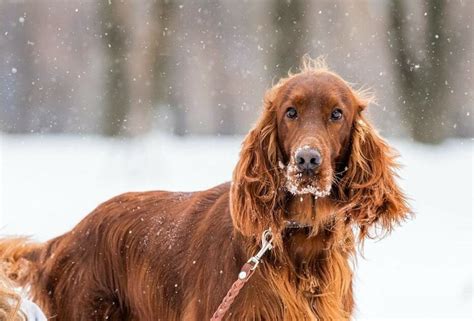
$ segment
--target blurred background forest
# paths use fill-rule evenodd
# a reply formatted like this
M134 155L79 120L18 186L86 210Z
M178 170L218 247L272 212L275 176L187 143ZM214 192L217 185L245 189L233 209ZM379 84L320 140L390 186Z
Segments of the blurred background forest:
M158 0L151 1L23 0L0 0L0 130L9 133L56 133L97 134L109 136L137 136L155 130L172 132L178 135L202 134L217 135L232 135L246 133L258 116L264 91L275 81L297 67L303 54L308 53L313 57L323 55L332 69L357 86L367 86L374 90L378 103L370 109L371 117L385 136L410 137L422 143L439 143L450 137L473 137L472 115L474 82L472 69L474 0L393 1L388 0L326 1L281 0L245 1L218 0L188 1Z

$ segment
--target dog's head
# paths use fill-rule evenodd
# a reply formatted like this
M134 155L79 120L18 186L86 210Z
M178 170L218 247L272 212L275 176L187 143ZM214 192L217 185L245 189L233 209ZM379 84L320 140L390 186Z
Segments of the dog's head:
M279 229L284 224L286 204L291 197L309 195L317 199L332 199L333 211L343 214L345 221L359 225L362 237L366 236L370 226L380 223L385 230L390 230L393 224L399 221L409 212L404 196L395 182L396 165L392 151L363 116L362 112L368 104L368 99L362 94L352 89L346 81L328 70L321 62L305 58L300 72L282 80L267 92L264 99L264 111L257 124L245 139L238 164L235 169L231 194L231 210L235 226L245 235L256 235L268 227Z

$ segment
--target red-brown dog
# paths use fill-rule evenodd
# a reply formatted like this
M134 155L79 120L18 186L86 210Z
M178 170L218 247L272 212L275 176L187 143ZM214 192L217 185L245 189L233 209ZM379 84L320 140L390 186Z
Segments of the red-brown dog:
M150 192L123 194L103 203L71 231L44 244L32 243L24 239L8 239L0 241L0 253L10 274L21 286L29 285L33 297L53 320L63 321L96 320L208 320L236 278L240 268L258 249L262 232L271 227L274 245L227 313L225 320L348 320L354 307L350 261L355 252L356 238L353 230L358 230L358 239L363 240L375 224L387 232L410 213L405 198L395 181L396 164L391 150L362 115L368 101L339 77L325 68L321 63L306 59L299 73L283 79L266 93L262 116L245 139L232 182L194 193Z

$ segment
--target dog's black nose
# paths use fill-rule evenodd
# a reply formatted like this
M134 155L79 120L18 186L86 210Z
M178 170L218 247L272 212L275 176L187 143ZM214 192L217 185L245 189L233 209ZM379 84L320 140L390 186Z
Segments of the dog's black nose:
M303 148L299 150L298 150L295 156L298 169L302 171L307 170L313 170L320 166L322 161L320 152L316 149L310 148Z

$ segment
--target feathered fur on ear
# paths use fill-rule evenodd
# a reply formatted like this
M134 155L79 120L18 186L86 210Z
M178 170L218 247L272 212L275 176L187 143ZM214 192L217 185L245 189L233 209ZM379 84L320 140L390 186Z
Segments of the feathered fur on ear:
M264 105L264 110L254 129L250 131L243 142L239 160L233 172L233 180L231 188L231 213L234 225L243 235L259 237L264 230L270 227L274 230L278 230L278 222L281 222L282 208L279 198L279 191L281 179L278 166L279 152L276 123L276 114L272 104L275 88L265 94Z
M360 231L359 237L361 241L367 237L376 237L379 230L375 229L375 235L370 235L370 227L381 228L382 236L390 232L394 225L405 219L410 212L405 196L396 183L398 165L395 161L396 154L381 137L359 111L355 119L353 127L351 153L348 161L347 170L339 185L339 194L344 205L341 209L349 220L357 225Z

